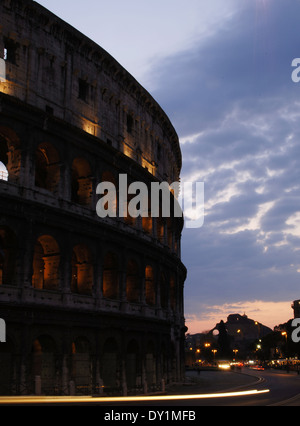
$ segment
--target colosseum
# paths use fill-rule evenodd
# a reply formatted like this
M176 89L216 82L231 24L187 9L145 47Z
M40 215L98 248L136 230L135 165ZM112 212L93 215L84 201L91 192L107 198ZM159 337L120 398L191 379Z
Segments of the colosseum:
M118 190L119 175L127 175L129 182L144 182L149 188L152 182L179 182L182 160L178 136L166 114L146 90L112 57L102 48L33 0L0 0L0 160L2 167L0 174L0 317L6 324L5 337L0 344L0 395L53 395L108 394L127 395L162 391L169 384L181 381L184 376L184 339L185 329L183 295L186 269L181 260L180 244L184 218L173 215L169 217L99 217L95 209L99 198L96 189L100 182L112 182Z

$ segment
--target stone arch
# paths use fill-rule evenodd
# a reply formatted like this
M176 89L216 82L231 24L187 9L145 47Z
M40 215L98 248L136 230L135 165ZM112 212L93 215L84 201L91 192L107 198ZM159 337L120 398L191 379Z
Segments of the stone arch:
M91 388L92 377L91 366L91 346L89 340L85 337L80 336L72 342L72 359L71 374L72 380L74 380L77 393L85 394L89 392Z
M148 265L147 265L145 269L145 292L146 304L152 306L156 305L156 288L155 284L154 271L152 266Z
M94 271L91 252L87 246L83 244L79 244L73 248L71 264L72 264L71 292L86 295L91 295L92 293L94 278Z
M140 357L140 353L138 344L136 340L132 340L128 343L127 347L126 356L126 380L128 388L135 388L138 384L137 382L140 371L139 364Z
M140 300L140 289L139 274L139 270L138 265L136 261L132 259L130 259L127 264L126 279L126 291L127 301L133 303L138 303Z
M101 360L101 379L102 377L104 387L114 388L120 384L120 359L119 355L117 341L113 338L108 338L104 343L102 359Z
M148 386L152 386L156 384L156 354L154 342L152 340L148 342L146 350L145 358L145 362L146 378Z
M0 126L0 161L3 165L1 171L0 180L8 180L17 183L19 179L21 167L21 154L20 141L17 135L13 130L9 128L4 126Z
M37 240L34 248L33 261L33 269L32 284L34 288L39 289L50 290L54 290L54 291L59 289L59 275L60 253L59 247L56 241L52 236L48 235L41 235Z
M168 289L166 276L164 272L161 272L160 277L160 298L161 306L164 310L165 309L168 307Z
M176 309L176 304L177 300L176 293L176 285L175 274L172 273L170 277L170 304L171 308L175 313Z
M172 250L173 246L173 232L174 228L173 219L171 218L167 218L167 235L168 245L171 250Z
M0 343L0 378L1 376L0 385L0 396L8 396L12 395L13 378L14 372L14 361L15 347L11 339L7 338L5 345Z
M103 266L103 297L110 299L119 299L120 295L119 271L119 264L117 255L112 252L110 252L105 255Z
M160 355L159 353L160 359L160 371L161 377L162 379L167 380L168 374L168 359L166 346L165 342L162 342L160 350Z
M8 159L7 152L6 143L3 142L2 138L0 138L0 180L8 181L8 171L7 167L8 163Z
M49 191L55 194L58 190L60 178L60 158L57 149L51 143L47 142L43 142L38 145L35 154L35 186Z
M157 231L157 237L158 241L162 243L163 244L165 240L165 220L162 216L158 217L156 221Z
M85 206L90 206L92 201L93 183L92 172L90 164L86 159L77 157L73 161L71 171L72 174L71 179L71 200L76 203Z
M16 237L14 233L10 228L6 227L0 227L0 285L14 285L15 281L15 268L17 252L17 244Z
M34 382L36 377L40 377L41 383L41 392L44 394L52 394L55 385L56 371L55 364L56 344L54 340L51 336L47 335L40 335L33 341L32 348L32 382Z

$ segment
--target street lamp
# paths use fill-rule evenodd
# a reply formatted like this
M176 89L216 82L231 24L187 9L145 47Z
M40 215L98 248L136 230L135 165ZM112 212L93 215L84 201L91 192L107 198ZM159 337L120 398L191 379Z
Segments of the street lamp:
M234 356L234 361L236 356L236 355L238 351L239 350L235 349L233 351L235 355Z

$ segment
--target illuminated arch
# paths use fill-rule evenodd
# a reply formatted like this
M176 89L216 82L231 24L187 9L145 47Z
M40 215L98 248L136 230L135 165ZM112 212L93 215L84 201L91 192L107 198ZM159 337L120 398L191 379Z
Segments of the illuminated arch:
M106 254L103 265L103 297L110 299L119 299L120 295L119 294L119 272L118 257L113 253L111 252Z
M35 186L49 191L54 193L58 191L58 189L60 178L60 160L58 152L52 144L47 142L42 142L37 148L35 154Z
M160 278L160 297L161 307L165 309L168 307L168 290L167 281L166 277L164 273L161 273Z
M139 276L139 272L137 263L132 259L128 262L127 266L126 283L126 292L127 300L128 302L137 303L140 301L140 295Z
M86 245L77 245L73 248L72 257L72 269L71 292L86 295L92 295L93 284L94 278L94 271L91 253L89 249Z
M92 201L93 181L91 168L89 163L86 159L82 158L75 158L72 165L71 190L71 200L76 203L85 206L90 206Z
M154 306L156 302L156 291L154 277L153 267L148 265L145 269L145 289L146 303L151 306Z
M0 126L0 161L3 165L0 170L0 180L8 180L12 182L18 182L21 168L21 144L19 139L15 132L11 129L4 126Z
M175 313L176 309L176 286L175 275L173 274L171 274L170 281L170 304L171 308Z
M43 235L38 238L35 245L34 249L33 262L33 269L32 284L34 288L38 289L51 290L55 291L59 289L59 275L60 253L59 247L55 239L51 236L47 235Z

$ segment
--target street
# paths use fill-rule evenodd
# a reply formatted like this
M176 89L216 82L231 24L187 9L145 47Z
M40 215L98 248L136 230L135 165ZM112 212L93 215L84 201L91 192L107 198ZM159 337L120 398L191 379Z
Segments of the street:
M122 409L125 407L136 407L136 409L151 409L151 407L181 407L229 406L300 406L300 376L294 372L277 371L273 370L257 371L245 368L240 378L246 377L250 379L248 384L244 384L230 389L218 390L214 392L204 392L203 388L199 389L199 393L195 392L195 386L190 394L186 391L181 394L177 393L166 395L162 395L119 398L77 397L0 397L0 405L5 406L44 405L45 406L95 406L108 408L119 407ZM216 378L220 379L220 372L215 372ZM236 374L232 373L232 377L238 377L239 373ZM225 374L223 379L226 380Z

